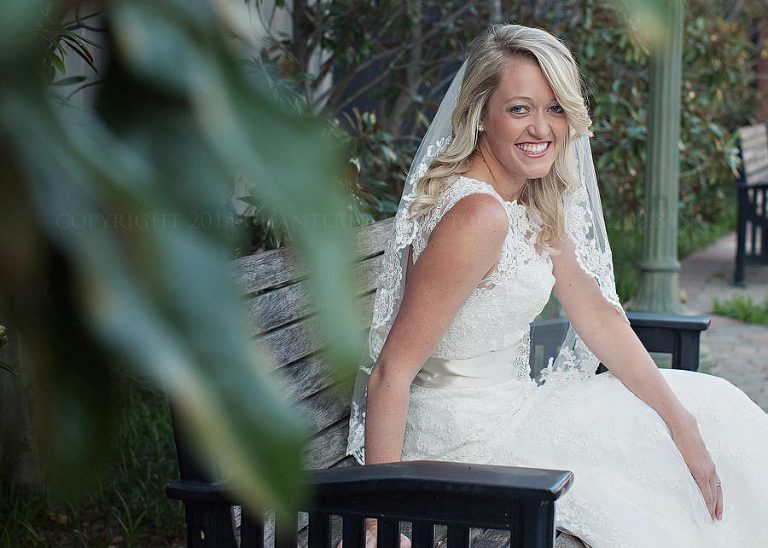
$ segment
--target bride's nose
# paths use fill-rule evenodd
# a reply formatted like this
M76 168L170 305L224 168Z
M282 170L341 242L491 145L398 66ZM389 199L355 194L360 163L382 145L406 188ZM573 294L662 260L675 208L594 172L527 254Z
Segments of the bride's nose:
M532 137L542 140L550 134L550 126L545 114L545 113L538 111L534 114L528 129L528 131Z

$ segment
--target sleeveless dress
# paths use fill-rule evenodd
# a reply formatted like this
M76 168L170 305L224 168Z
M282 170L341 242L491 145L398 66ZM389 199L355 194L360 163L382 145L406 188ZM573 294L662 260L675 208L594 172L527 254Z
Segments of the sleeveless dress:
M556 502L556 527L577 536L593 548L768 547L768 415L729 381L704 373L664 369L660 371L684 406L694 415L722 482L724 507L723 520L712 521L698 487L660 416L609 372L584 380L539 386L530 377L529 352L529 325L547 303L555 281L550 256L537 253L533 243L542 225L524 205L503 200L489 184L462 176L449 186L421 224L412 247L415 264L439 218L462 198L474 193L492 194L503 204L511 223L497 267L469 296L411 386L402 460L440 460L570 470L575 474L572 488Z

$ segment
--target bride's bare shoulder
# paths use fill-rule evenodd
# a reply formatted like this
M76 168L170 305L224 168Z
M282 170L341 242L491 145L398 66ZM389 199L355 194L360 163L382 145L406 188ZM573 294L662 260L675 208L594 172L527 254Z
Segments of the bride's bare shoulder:
M465 242L469 245L497 247L503 242L509 227L509 219L504 207L495 196L485 193L478 192L468 194L459 198L441 217L430 237L430 242L445 240L447 245Z

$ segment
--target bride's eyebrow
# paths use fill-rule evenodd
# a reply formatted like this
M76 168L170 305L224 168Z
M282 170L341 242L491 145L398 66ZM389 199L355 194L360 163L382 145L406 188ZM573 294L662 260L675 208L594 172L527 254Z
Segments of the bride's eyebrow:
M533 103L534 102L532 98L527 96L513 96L508 98L505 102L506 103L510 102L514 100L518 100L520 99L525 100L531 103Z
M530 103L534 103L534 101L531 97L525 96L512 96L505 101L505 104L515 100L519 100L521 99L526 101ZM557 102L557 98L555 97L551 97L548 102Z

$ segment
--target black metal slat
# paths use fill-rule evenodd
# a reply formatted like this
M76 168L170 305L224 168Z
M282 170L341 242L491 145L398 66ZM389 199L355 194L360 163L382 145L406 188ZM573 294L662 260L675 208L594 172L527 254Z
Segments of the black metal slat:
M750 233L751 239L749 249L749 255L755 256L757 251L756 246L756 241L757 223L755 222L755 218L757 215L757 204L756 206L757 189L750 189L750 201L752 213L750 223Z
M541 501L537 502L525 503L520 505L521 516L519 545L525 547L533 546L545 548L552 548L554 544L556 531L555 526L555 522L554 501Z
M365 541L364 518L353 515L343 515L343 548L361 548L365 546Z
M744 286L746 255L746 214L748 207L747 190L741 184L737 190L738 202L737 229L737 249L734 273L734 284L738 286Z
M414 521L412 525L412 548L433 548L434 544L434 524L429 522L419 521Z
M263 548L264 544L264 530L263 521L259 519L251 517L244 507L241 515L240 538L240 548Z
M448 548L468 548L470 543L470 529L467 525L449 524L447 531L447 544Z
M283 521L279 521L276 516L275 527L274 548L297 548L297 523L295 515L293 519L286 519Z
M525 548L523 543L524 537L522 533L525 522L524 519L525 517L521 505L514 503L510 511L511 521L512 525L510 528L510 541L509 548Z
M760 247L760 258L765 259L768 255L768 189L762 187L761 191L762 197L762 206L761 229L760 234L761 238Z
M397 521L388 519L379 519L377 525L377 548L397 548L399 545L399 525Z
M329 525L330 517L327 513L317 512L310 512L308 519L308 548L329 548L331 544L331 529Z

